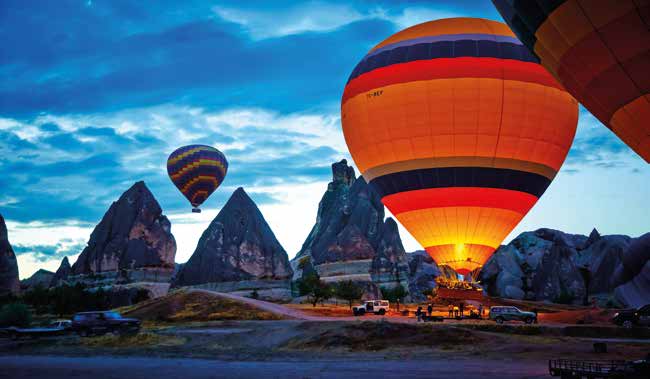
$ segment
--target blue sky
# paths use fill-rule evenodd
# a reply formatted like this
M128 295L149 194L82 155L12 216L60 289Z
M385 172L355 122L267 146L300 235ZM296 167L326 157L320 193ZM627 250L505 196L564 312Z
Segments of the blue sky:
M92 228L115 199L135 181L144 179L172 220L173 231L179 243L177 261L186 261L204 228L235 187L244 186L258 204L291 257L295 254L314 221L318 201L330 176L330 163L349 156L340 130L339 101L347 76L369 48L398 30L431 19L459 16L473 16L501 20L489 1L331 1L305 2L283 1L163 1L155 2L103 1L4 1L0 11L0 35L3 45L0 61L0 211L7 219L12 243L19 256L21 278L41 267L55 269L63 255L77 255L84 246ZM552 227L585 234L595 226L605 233L640 234L650 229L647 201L650 191L647 185L650 169L583 109L578 134L564 168L544 196L515 232L542 227ZM230 170L222 188L207 201L203 215L188 215L189 206L168 180L164 167L167 155L180 145L199 142L219 147L229 158ZM409 250L418 246L404 230L401 234Z

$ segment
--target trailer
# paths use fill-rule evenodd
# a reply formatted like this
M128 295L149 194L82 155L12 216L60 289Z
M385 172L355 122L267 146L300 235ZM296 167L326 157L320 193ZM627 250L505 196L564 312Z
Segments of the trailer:
M16 340L22 338L33 338L57 336L68 334L71 330L71 322L66 320L67 321L59 321L52 323L49 327L33 328L23 328L11 327L3 329L2 332L12 340Z
M580 360L559 359L555 360L549 360L548 367L551 376L558 376L564 379L599 379L604 378L627 379L646 378L650 377L650 362L646 359L634 361L612 360Z

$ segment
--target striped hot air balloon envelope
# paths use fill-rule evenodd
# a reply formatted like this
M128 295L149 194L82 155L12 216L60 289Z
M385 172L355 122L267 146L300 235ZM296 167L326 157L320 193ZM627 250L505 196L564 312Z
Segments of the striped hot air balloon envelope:
M650 164L650 1L646 0L492 0L507 23L534 55L540 58L542 65L579 101L597 118L646 161Z
M343 131L351 155L366 180L382 198L383 202L401 223L439 264L448 266L465 275L481 267L545 191L562 165L575 135L579 105L526 49L505 24L482 19L455 18L428 22L398 32L372 49L354 69L345 88L341 105Z
M189 145L177 149L170 155L167 161L167 170L170 178L174 184L189 201L193 207L193 212L200 212L199 206L216 190L223 181L227 172L228 167L228 163L224 155L217 149L209 146L201 145Z

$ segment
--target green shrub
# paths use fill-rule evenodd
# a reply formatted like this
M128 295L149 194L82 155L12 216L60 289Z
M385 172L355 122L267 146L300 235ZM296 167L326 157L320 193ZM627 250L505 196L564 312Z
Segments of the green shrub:
M26 304L20 303L11 303L3 306L0 310L0 327L8 327L12 326L19 327L27 327L30 325L32 318L31 312Z

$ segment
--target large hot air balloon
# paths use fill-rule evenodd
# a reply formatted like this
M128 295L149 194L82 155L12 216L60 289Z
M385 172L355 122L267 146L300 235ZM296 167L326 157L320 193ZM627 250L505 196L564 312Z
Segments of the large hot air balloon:
M646 161L650 164L650 0L492 0L502 16L523 43L541 60L541 64L579 101L594 115Z
M399 32L374 47L354 69L344 90L341 108L343 130L349 150L358 168L391 212L439 264L450 266L463 275L480 268L545 191L561 166L575 135L579 105L537 61L519 41L505 24L482 19L454 18L424 23Z
M209 146L201 145L189 145L177 149L170 155L167 161L167 169L169 176L174 184L189 201L193 207L192 212L200 212L199 206L217 189L224 179L228 168L228 164L224 155L217 149Z

